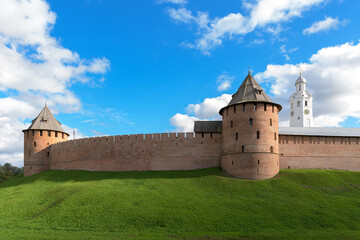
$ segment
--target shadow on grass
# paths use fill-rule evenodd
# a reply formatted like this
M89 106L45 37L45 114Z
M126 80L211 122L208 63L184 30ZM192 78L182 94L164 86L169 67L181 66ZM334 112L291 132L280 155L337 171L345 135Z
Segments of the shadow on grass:
M164 171L127 171L122 172L96 171L72 170L50 170L46 171L27 177L15 177L5 182L0 184L0 189L3 188L16 186L26 184L30 184L38 181L53 182L82 182L97 181L113 179L174 179L195 178L213 176L217 176L221 177L230 178L230 177L224 174L221 168L206 168L208 169L192 170L186 170Z

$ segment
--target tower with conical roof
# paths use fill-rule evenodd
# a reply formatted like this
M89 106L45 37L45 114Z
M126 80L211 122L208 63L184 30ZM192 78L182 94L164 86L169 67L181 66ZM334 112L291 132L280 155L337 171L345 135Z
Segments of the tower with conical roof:
M64 131L61 126L61 123L57 121L46 104L45 106L36 118L32 122L32 123L28 129L23 130L24 134L24 175L29 176L49 169L51 156L50 154L49 147L52 144L60 142L67 141L69 134Z
M290 127L312 127L313 125L312 99L312 95L306 90L306 86L307 82L305 78L303 78L301 72L299 78L295 81L296 91L290 98Z
M253 77L249 70L249 73L237 91L232 97L232 99L228 105L220 110L220 115L222 115L222 126L223 148L221 160L221 167L228 174L238 178L251 179L266 179L275 176L279 170L278 120L278 112L282 109L281 105L274 103L267 95Z

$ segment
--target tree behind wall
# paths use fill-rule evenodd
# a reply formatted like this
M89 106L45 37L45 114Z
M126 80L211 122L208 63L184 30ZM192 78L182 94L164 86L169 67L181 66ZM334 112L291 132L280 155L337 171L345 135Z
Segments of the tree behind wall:
M3 165L0 164L0 183L1 183L11 178L12 177L23 174L24 169L22 168L24 167L19 168L15 166L13 166L9 163L6 163Z

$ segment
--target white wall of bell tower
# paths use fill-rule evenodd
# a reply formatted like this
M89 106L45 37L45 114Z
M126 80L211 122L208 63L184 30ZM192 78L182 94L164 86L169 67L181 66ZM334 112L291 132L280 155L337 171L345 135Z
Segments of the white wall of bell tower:
M290 127L313 127L313 114L312 101L313 97L306 89L307 80L302 77L301 72L299 77L295 83L296 91L290 98Z

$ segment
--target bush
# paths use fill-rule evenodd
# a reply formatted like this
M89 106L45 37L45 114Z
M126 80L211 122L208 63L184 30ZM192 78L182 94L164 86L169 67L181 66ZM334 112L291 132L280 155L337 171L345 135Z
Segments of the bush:
M3 165L0 164L0 183L1 183L15 176L22 175L24 171L24 169L23 167L19 168L15 166L13 166L9 163L6 163Z

